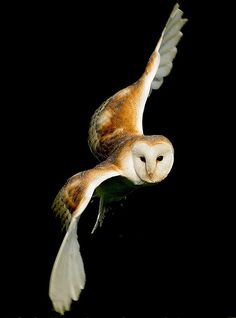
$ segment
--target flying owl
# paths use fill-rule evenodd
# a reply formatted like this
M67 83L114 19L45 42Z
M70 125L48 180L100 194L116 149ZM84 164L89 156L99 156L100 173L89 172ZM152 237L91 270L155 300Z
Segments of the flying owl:
M159 135L145 136L143 133L142 120L145 104L152 91L162 86L163 78L169 74L172 68L172 64L177 52L176 46L182 36L181 29L187 20L182 18L183 14L177 3L173 9L154 51L151 56L141 77L133 84L121 90L107 100L95 111L90 123L88 143L91 151L100 162L93 168L76 174L69 179L59 192L53 204L53 210L62 220L63 225L67 230L55 260L50 279L49 294L55 311L62 314L70 309L72 300L78 300L80 294L85 285L85 273L79 245L77 238L77 223L82 213L86 208L92 197L96 196L100 198L97 220L93 230L102 223L107 207L111 202L120 200L138 187L158 183L167 177L172 167L174 159L174 152L172 144L166 137Z

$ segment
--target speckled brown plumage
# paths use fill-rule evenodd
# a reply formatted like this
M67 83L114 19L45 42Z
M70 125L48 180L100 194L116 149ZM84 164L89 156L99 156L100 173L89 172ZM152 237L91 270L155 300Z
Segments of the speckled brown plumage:
M141 133L137 128L137 113L138 105L142 91L143 80L140 80L132 85L120 91L102 104L94 114L91 120L90 125L88 142L91 150L95 156L102 160L106 159L116 148L120 140L128 136L139 134Z

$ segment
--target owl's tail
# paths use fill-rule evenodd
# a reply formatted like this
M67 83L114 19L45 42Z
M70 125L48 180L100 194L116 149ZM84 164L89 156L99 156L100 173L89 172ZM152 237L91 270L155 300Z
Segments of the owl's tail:
M51 275L49 289L49 295L52 301L54 309L61 314L64 314L64 312L69 310L72 300L78 300L80 294L85 285L85 275L83 262L81 257L79 244L77 238L77 221L78 221L75 217L71 222L66 234L61 245L54 264Z

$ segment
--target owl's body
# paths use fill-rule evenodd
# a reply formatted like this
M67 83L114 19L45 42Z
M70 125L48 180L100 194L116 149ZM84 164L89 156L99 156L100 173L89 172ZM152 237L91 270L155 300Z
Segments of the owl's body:
M176 46L183 34L179 31L187 20L182 18L182 13L177 3L172 11L156 47L149 60L142 76L133 84L121 90L103 103L95 112L91 120L89 131L89 146L92 152L101 162L93 168L79 173L69 178L54 200L53 209L61 219L67 230L54 264L50 280L49 294L55 310L62 314L70 308L72 300L78 300L81 291L85 284L85 274L77 237L77 222L93 196L100 198L98 217L92 232L96 229L100 222L101 226L108 205L112 202L121 200L137 188L147 185L154 185L166 178L172 167L174 159L174 151L171 142L165 137L161 135L145 136L143 133L142 120L144 108L148 97L153 89L157 89L161 86L164 77L168 75L172 67L172 63L177 51Z
M138 187L149 184L155 184L163 179L172 167L173 161L173 148L170 142L165 136L153 136L133 136L129 138L123 139L111 155L104 161L100 163L92 169L78 173L69 179L65 185L61 190L54 201L53 208L62 219L66 227L69 224L73 215L77 212L79 204L83 201L84 196L87 190L91 192L93 181L96 184L93 195L100 198L99 212L97 221L92 232L95 231L101 216L102 220L107 207L112 202L121 200ZM142 146L152 148L154 145L162 147L161 152L158 150L154 157L148 158L143 151ZM138 163L133 165L129 163L133 160L130 149L137 150L138 147L140 153L138 157ZM161 172L158 171L157 165L161 166L164 164L168 167ZM165 158L160 161L157 158L165 154ZM146 162L142 162L139 158L141 157L145 158ZM151 168L147 171L146 165ZM139 169L139 174L135 171ZM108 174L109 178L105 178Z

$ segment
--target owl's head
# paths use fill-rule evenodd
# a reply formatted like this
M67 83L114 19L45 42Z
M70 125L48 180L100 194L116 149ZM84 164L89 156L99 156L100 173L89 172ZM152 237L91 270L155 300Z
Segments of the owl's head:
M161 181L166 178L170 171L173 165L174 157L174 150L172 145L170 141L166 138L162 136L144 136L141 140L137 140L132 147L132 158L134 169L136 175L140 181L134 183L157 183Z

